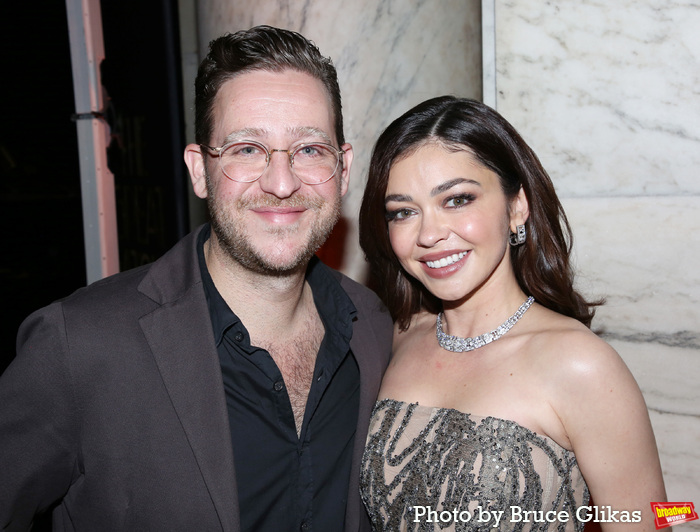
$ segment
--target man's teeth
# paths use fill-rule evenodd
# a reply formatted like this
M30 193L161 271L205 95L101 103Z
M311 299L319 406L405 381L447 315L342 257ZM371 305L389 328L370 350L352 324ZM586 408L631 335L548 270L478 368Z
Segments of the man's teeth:
M465 256L468 252L460 252L447 257L442 258L436 261L426 261L426 263L429 268L440 268L445 267L456 262Z

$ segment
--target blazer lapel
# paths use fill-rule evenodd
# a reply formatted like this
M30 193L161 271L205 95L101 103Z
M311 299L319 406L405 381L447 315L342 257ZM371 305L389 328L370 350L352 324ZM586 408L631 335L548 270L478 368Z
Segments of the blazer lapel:
M196 260L196 234L189 236L154 265L139 289L148 295L161 300L161 306L140 319L141 327L150 346L173 405L179 418L214 504L224 531L235 531L239 529L239 511L231 439L219 360L214 343L208 309Z
M360 375L360 398L357 427L353 451L352 468L348 494L348 502L345 520L345 531L355 531L360 529L360 516L363 511L363 504L360 499L359 475L361 463L368 431L368 422L378 394L382 376L385 369L385 359L379 355L379 351L386 348L375 335L365 316L360 316L355 322L350 346L358 364Z

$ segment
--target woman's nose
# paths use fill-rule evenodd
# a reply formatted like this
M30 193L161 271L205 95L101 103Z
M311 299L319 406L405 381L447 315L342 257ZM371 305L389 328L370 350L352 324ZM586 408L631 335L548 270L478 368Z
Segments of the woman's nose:
M443 217L436 213L424 212L421 218L421 220L418 237L418 245L427 248L432 247L441 241L447 238L449 234L449 229Z

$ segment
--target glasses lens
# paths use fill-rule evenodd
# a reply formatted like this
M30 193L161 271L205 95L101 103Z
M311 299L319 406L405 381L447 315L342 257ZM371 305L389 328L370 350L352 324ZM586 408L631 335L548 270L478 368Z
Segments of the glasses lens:
M294 171L298 178L308 184L319 184L327 181L336 173L339 162L339 153L331 146L323 144L305 144L296 148L292 154L293 166Z
M250 142L233 143L220 153L220 162L223 173L232 180L240 182L252 182L259 178L265 170L267 163L267 153L264 146Z

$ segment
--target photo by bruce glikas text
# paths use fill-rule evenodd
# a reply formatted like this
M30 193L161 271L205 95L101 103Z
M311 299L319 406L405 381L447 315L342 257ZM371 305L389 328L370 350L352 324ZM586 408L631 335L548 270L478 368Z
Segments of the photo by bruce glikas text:
M465 510L435 510L430 506L412 506L410 510L414 523L439 523L444 525L470 522L481 525L488 524L495 528L506 523L566 523L572 520L584 523L590 522L603 523L641 523L641 510L615 510L609 506L581 506L572 514L566 511L524 510L518 506L510 506L508 511L483 509L480 505L471 511Z

